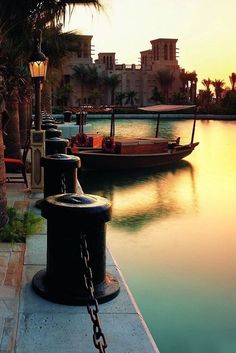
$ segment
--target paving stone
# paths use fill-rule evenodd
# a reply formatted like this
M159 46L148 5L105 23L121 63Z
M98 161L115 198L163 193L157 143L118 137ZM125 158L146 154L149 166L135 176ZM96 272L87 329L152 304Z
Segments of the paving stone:
M27 238L27 247L25 255L24 263L26 264L30 264L41 265L39 264L45 265L46 263L46 256L47 238L46 234L37 234L31 236Z
M96 350L93 344L92 335L92 326L88 314L75 313L71 313L64 315L60 313L46 314L31 313L33 314L20 314L20 327L17 338L16 353L47 353L51 352L64 353L84 352L89 353L94 353ZM154 349L143 328L141 321L137 319L137 314L110 314L112 315L100 314L101 324L108 341L108 351L114 353L153 353L158 351Z
M1 341L0 346L0 352L9 352L9 353L13 352L15 341L15 335L17 319L15 318L5 318L4 322L4 326L3 328Z
M30 200L24 200L22 201L15 201L14 203L14 207L20 209L28 209L30 204L29 201Z
M16 291L14 287L5 285L1 285L0 288L0 299L3 300L6 298L14 298L16 294Z
M9 260L9 254L7 253L0 253L0 268L6 268L8 264Z
M86 308L81 306L69 306L58 304L52 303L36 295L31 286L32 279L35 274L40 270L45 268L45 266L34 266L25 266L23 277L23 281L21 299L20 307L19 311L27 313L42 312L60 312L64 313L71 312L86 312ZM111 301L100 305L100 312L105 313L137 313L136 308L129 295L126 289L125 285L122 281L119 273L114 266L109 266L106 268L108 273L109 272L116 276L119 281L121 288L119 295Z
M23 262L24 245L0 245L0 253L4 266L0 267L3 279L0 289L0 334L0 353L83 353L94 353L96 349L93 344L92 333L92 325L85 306L69 306L52 303L39 297L33 290L31 284L32 276L46 266L46 228L44 228L43 233L27 238L27 249L24 262L23 281L20 281ZM117 353L159 353L146 327L122 276L115 265L111 254L107 251L106 270L117 276L121 285L121 290L119 296L107 303L98 305L103 330L108 339L108 352ZM10 202L29 200L29 207L34 207L35 201L43 197L42 193L33 194L27 193L20 188L15 186L10 193ZM22 286L20 293L20 306L19 303L19 296L20 282ZM34 208L34 212L41 214L39 209ZM15 321L19 316L19 322Z
M19 290L20 290L24 256L25 244L19 244L15 245L7 243L1 243L0 246L0 353L13 353L15 341L18 315L19 299Z

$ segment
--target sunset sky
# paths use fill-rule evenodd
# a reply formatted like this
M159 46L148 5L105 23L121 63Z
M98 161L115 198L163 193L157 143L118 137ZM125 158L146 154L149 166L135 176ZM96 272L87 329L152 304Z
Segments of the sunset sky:
M74 11L68 29L76 29L82 34L93 35L92 43L94 48L93 60L97 57L98 52L116 52L117 63L139 64L140 51L151 48L150 40L161 38L178 38L177 46L179 50L179 65L187 71L197 71L199 82L198 88L201 88L201 82L203 78L223 79L229 87L229 76L232 72L236 72L235 16L236 10L236 0L170 0L166 1L160 0L148 0L144 1L130 0L100 0L105 9L99 12L91 8L78 7Z

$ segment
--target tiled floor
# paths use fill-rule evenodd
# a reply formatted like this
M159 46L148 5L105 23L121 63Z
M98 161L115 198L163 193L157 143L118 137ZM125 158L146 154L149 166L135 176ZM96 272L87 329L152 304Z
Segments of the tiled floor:
M22 244L13 246L9 244L0 244L0 353L68 353L81 352L92 353L96 351L92 337L93 332L91 323L85 307L68 306L52 303L36 295L32 288L32 277L40 270L46 267L46 251L47 243L46 226L40 234L36 234L27 238L26 247ZM120 294L113 300L100 306L100 316L103 328L108 340L108 351L115 353L123 352L136 353L159 353L157 348L126 285L124 280L111 255L107 252L106 266L108 271L117 277L121 287ZM8 205L22 208L33 207L35 212L40 213L34 206L36 200L42 198L42 194L34 194L24 189L24 184L8 184Z
M16 333L18 320L18 316L20 293L24 260L25 244L20 244L0 243L0 353L13 353L14 351ZM18 183L7 183L7 195L8 207L13 206L20 209L27 209L29 206L29 192L25 189L24 184Z
M0 243L0 353L12 353L15 341L17 322L18 318L19 298L21 284L23 264L24 260L25 244L21 244L13 245L6 243Z

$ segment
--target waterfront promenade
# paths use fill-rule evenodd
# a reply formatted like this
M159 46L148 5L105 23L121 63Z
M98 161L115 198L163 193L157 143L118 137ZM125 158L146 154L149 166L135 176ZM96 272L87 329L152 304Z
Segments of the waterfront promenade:
M55 304L41 298L35 294L31 287L31 281L34 274L46 266L46 221L41 232L28 237L26 244L19 244L13 245L0 243L0 353L75 353L82 352L90 353L98 351L93 344L93 328L86 307L70 306ZM127 286L123 277L108 250L107 251L107 271L116 275L121 285L121 291L117 298L107 303L99 305L99 310L101 325L108 342L107 352L114 353L155 353L159 352ZM42 194L34 195L24 190L22 184L7 184L8 206L13 206L24 209L31 208L36 212L41 213L34 206L36 200L42 197Z

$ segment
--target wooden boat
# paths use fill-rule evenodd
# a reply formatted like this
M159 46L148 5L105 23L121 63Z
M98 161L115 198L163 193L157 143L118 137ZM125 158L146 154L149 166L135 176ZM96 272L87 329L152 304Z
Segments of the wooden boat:
M100 150L96 149L78 151L78 154L81 159L82 169L87 170L106 170L148 168L158 167L175 164L176 163L190 154L199 143L194 141L194 137L196 120L196 114L194 115L191 142L183 145L180 142L180 137L173 141L158 137L160 114L167 111L177 111L185 109L194 108L195 106L158 105L156 106L139 108L145 111L159 112L158 113L156 132L156 137L152 138L137 138L115 139L114 136L115 127L114 120L114 114L112 114L111 125L111 135L103 140L103 146Z

